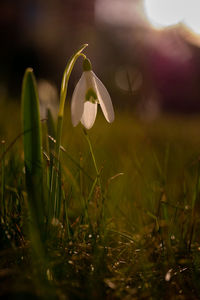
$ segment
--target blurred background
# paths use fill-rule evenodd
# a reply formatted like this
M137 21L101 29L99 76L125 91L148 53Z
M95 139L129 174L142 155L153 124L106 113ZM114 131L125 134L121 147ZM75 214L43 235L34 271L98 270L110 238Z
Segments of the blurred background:
M195 113L200 111L200 4L198 0L90 0L50 0L46 1L38 0L0 0L0 32L1 36L0 59L0 97L17 101L20 97L22 78L26 67L32 67L39 83L40 93L44 95L49 91L57 97L63 72L68 59L79 46L84 43L90 44L86 51L92 62L95 73L107 86L116 109L131 109L139 114L141 118L154 119L162 112ZM70 95L81 73L81 59L75 68L70 81L69 91Z

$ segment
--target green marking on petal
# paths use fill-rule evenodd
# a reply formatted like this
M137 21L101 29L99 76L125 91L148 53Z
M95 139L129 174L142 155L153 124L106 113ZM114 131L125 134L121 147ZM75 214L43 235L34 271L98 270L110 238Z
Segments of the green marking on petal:
M88 89L85 95L85 100L88 101L93 102L91 103L96 103L97 101L97 95L93 89L91 88L89 89Z

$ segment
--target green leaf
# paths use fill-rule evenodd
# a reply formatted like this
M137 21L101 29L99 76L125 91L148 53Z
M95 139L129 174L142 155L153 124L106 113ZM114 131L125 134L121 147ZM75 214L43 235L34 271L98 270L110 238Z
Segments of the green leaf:
M36 83L32 68L31 70L29 67L25 72L22 89L22 115L24 135L24 157L26 170L32 174L36 174L41 173L42 167L42 160L41 137L41 127L39 115L39 103L38 96L36 88Z
M43 180L42 157L41 132L41 128L39 110L39 103L37 91L36 82L32 69L28 68L25 72L23 80L22 91L22 117L24 137L23 141L24 145L24 160L26 176L26 184L28 196L28 207L31 219L31 232L32 236L35 240L35 243L38 242L43 233L44 215L43 190Z

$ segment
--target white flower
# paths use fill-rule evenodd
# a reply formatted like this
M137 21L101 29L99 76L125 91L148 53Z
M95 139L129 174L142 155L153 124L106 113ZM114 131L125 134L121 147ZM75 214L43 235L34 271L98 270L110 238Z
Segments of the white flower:
M72 96L71 111L72 124L75 126L81 121L85 128L90 129L93 125L95 121L97 112L97 107L99 103L106 119L109 123L113 122L114 118L114 112L112 102L109 94L107 90L101 81L97 77L91 69L83 72L81 77L75 88L74 92Z

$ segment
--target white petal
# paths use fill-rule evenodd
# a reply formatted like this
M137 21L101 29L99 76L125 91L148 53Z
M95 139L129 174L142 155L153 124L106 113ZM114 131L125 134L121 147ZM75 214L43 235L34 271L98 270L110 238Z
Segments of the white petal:
M84 109L84 103L85 99L86 87L85 73L84 71L81 77L76 86L72 96L71 109L71 117L73 126L75 126L80 122Z
M90 129L93 125L95 121L97 112L97 103L92 103L88 101L87 100L84 104L84 111L81 119L81 123L83 124L85 128Z
M106 119L110 123L114 121L114 111L111 99L109 94L107 90L103 84L95 74L93 72L93 75L95 79L97 95L101 108Z
M93 88L95 90L96 88L94 75L93 71L84 71L85 76L86 84L87 89Z

